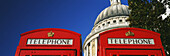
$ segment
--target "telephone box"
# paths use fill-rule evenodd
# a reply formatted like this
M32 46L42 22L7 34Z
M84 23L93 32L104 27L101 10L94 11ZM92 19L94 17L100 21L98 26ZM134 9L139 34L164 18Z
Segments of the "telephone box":
M117 28L119 29L114 29L101 33L99 39L98 55L101 56L165 56L164 48L163 48L160 37L160 34L152 31L138 28Z
M78 33L71 31L63 29L53 28L45 28L43 29L38 29L26 32L26 33L21 34L21 38L18 46L16 52L15 56L81 56L81 35Z

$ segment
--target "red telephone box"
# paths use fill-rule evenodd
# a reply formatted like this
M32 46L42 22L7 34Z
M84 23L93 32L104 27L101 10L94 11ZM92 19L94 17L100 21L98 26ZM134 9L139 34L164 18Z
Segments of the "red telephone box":
M17 48L15 56L81 56L81 35L78 33L71 31L63 29L53 28L46 28L42 29L38 29L34 30L21 34L21 37L19 45Z
M119 29L114 29L101 33L99 39L99 46L98 55L101 56L165 56L164 48L163 48L160 37L160 34L155 32L143 29L137 28L117 28Z

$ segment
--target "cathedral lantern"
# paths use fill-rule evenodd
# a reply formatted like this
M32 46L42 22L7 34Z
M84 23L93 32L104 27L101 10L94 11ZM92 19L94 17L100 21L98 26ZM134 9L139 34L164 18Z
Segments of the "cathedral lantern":
M81 35L78 33L71 31L63 29L53 28L45 28L43 29L38 29L26 32L26 33L21 34L21 37L20 42L17 48L15 56L81 56Z

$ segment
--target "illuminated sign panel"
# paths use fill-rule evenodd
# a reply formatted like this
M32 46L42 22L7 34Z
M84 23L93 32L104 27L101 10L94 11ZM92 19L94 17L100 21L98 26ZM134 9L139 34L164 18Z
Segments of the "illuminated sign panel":
M108 44L147 44L154 45L155 43L154 44L154 39L143 39L129 38L108 38Z
M72 45L73 43L73 39L28 39L27 41L27 45Z

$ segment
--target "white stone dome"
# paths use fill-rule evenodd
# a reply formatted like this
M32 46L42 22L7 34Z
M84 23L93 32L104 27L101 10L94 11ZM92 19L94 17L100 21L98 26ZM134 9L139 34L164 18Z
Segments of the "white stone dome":
M112 5L103 10L98 16L96 20L94 25L105 19L108 19L109 17L122 16L129 16L130 10L129 12L128 6L120 4L115 4L113 5Z

